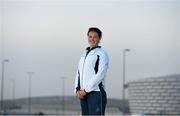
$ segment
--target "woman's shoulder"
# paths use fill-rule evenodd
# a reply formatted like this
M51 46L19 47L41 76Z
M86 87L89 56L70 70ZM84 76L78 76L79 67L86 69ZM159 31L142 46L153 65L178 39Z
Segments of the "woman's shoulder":
M97 54L101 56L108 56L107 52L102 48L102 47L98 49Z

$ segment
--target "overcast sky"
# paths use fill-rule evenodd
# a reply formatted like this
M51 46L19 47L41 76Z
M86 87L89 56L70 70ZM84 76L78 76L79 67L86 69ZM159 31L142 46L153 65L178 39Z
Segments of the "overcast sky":
M74 81L80 56L87 46L87 38L86 34L89 27L94 26L98 27L103 31L103 35L101 45L108 53L110 60L110 64L106 80L106 88L108 97L122 99L122 50L126 48L132 49L126 55L126 82L143 78L160 76L180 73L180 4L179 0L106 0L84 0L67 0L69 1L61 0L1 0L0 15L1 26L0 31L1 39L0 43L1 49L1 62L3 57L9 59L9 63L5 63L5 98L12 98L12 79L15 79L15 90L16 98L24 97L28 97L28 71L33 71L35 75L32 75L32 96L40 96L61 95L62 91L62 81L61 77L67 77L65 81L65 95L74 95L73 91L74 87Z

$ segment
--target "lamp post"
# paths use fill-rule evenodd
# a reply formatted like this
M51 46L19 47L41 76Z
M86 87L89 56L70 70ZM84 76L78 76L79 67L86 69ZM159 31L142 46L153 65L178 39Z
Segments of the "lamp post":
M3 99L3 95L4 91L3 93L4 89L4 76L5 72L4 74L5 70L5 63L10 61L7 59L3 59L1 63L2 63L2 73L1 77L2 75L1 84L1 112L3 112L3 104L4 106L3 101L4 103Z
M27 73L29 77L29 92L28 105L28 113L30 116L31 112L31 82L32 74L33 76L34 72L27 72Z
M64 98L65 94L64 96L65 85L65 81L66 77L61 77L62 81L62 115L64 115L65 105L65 100Z
M123 114L125 114L125 90L127 86L125 83L125 78L126 74L125 76L126 72L126 52L130 52L130 49L123 49L123 92L122 90L123 98Z
M2 16L1 21L1 39L2 37L1 42L2 42L1 47L1 58L2 56L1 64L2 68L1 77L1 93L0 108L0 115L2 111L3 113L3 108L4 107L3 104L4 106L3 102L4 104L3 98L4 84L4 74L5 70L4 72L5 68L5 62L10 62L8 61L10 60L6 59L3 58L4 54L4 43L3 45L5 36L4 33L4 13L5 15L4 10L4 0L1 0L1 18Z

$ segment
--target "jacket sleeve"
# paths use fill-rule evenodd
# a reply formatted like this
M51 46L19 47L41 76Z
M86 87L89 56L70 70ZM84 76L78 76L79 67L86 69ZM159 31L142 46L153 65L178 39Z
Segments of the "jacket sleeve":
M99 65L97 75L96 73L95 77L91 78L93 79L89 81L86 86L85 90L86 92L90 92L94 90L102 81L106 76L107 71L108 67L109 61L108 55L105 53L103 54L101 54L99 58Z
M79 89L80 91L80 76L79 69L80 59L78 65L78 70L77 70L74 84L74 90L75 94Z
M77 71L75 79L75 83L73 84L75 84L74 89L75 94L76 93L78 86L78 75L79 77L78 71Z

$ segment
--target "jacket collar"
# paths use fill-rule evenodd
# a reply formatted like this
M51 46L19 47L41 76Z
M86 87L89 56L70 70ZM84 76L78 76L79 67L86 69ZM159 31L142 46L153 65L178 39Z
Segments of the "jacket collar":
M101 48L101 46L97 46L92 48L88 47L86 49L86 55L88 55L88 53L94 49L99 48Z

